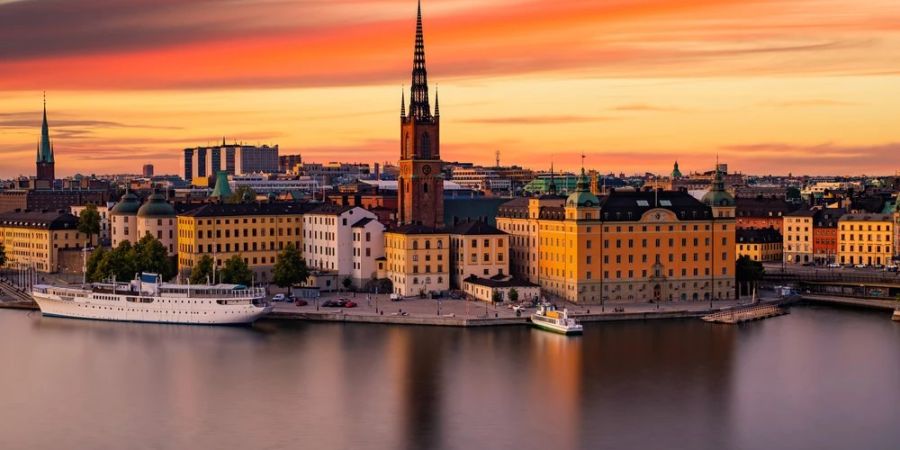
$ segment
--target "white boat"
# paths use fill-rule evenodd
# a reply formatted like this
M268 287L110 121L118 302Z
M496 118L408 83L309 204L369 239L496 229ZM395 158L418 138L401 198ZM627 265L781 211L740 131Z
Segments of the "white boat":
M896 308L898 309L895 309L892 317L892 320L900 322L900 308Z
M567 308L561 311L557 310L552 306L541 305L535 313L531 315L531 323L540 328L549 331L567 335L576 334L581 334L584 328L573 319L569 318Z
M271 311L272 307L265 302L265 292L263 288L251 288L241 285L226 284L206 285L186 285L161 282L160 277L154 274L142 274L137 279L127 283L95 283L86 286L66 287L47 285L34 285L32 296L45 316L116 321L186 324L226 325L251 323Z

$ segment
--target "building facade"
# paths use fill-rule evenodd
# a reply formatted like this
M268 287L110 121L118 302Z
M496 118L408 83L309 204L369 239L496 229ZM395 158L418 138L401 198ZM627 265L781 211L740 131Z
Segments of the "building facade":
M209 177L220 171L224 171L231 175L238 175L258 173L277 173L279 169L279 150L278 145L270 146L253 146L238 144L226 144L223 138L222 146L188 148L184 150L184 174L186 180L191 180L195 177Z
M317 271L334 273L342 281L349 277L355 287L362 287L375 271L375 259L383 255L384 241L382 231L378 231L379 226L376 215L362 208L356 207L345 207L327 204L314 208L303 216L303 241L302 252L309 268Z
M836 208L825 208L817 211L813 225L813 249L815 262L819 264L830 264L837 262L838 246L838 234L837 232L839 220L846 212L844 209Z
M460 223L448 230L450 237L450 256L451 288L462 289L464 280L472 276L480 278L505 277L509 275L509 243L510 235L480 221Z
M59 252L68 249L81 249L88 241L87 236L77 231L78 218L67 212L27 211L14 211L0 214L0 243L4 246L6 258L6 268L32 268L40 272L53 273L60 271L59 262Z
M303 214L309 210L308 205L292 203L249 203L245 204L209 204L177 216L177 247L179 271L186 276L205 254L214 259L216 268L221 269L224 261L235 255L240 255L261 282L272 281L272 270L278 254L288 243L292 243L299 249L303 249Z
M443 227L443 180L443 166L440 153L440 113L437 94L435 100L435 109L433 115L430 107L422 25L421 5L420 3L417 18L413 71L412 76L411 94L408 115L406 111L405 99L401 99L401 147L400 172L398 180L398 193L399 205L398 218L400 224L419 224L433 228Z
M418 224L410 224L391 229L384 233L385 245L385 265L386 277L392 281L394 293L403 296L425 295L434 292L443 292L450 288L450 237L448 233Z
M894 217L889 214L846 214L839 219L838 232L838 263L848 265L883 266L891 264L894 256Z
M573 302L590 304L606 301L656 301L730 299L735 297L735 238L734 199L725 190L719 174L712 191L700 202L685 192L666 191L612 192L601 199L590 193L589 180L583 171L574 191L561 206L557 196L529 201L527 206L502 207L497 220L499 230L509 233L517 265L512 273L541 286L545 293Z
M816 214L815 210L802 209L786 214L783 218L782 232L783 234L783 257L785 263L794 264L804 264L813 262L815 258L814 239L814 222Z
M776 229L772 228L761 229L743 228L736 231L737 253L737 257L748 256L752 261L763 262L767 262L782 261L782 258L786 258L783 254L783 237Z

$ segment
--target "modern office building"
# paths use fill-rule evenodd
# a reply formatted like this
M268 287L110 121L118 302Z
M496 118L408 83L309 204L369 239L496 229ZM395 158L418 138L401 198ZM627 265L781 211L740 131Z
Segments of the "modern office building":
M222 146L188 148L184 150L184 175L186 180L190 180L196 177L209 177L220 171L224 171L231 175L238 175L260 173L275 173L279 171L279 153L278 145L272 146L251 146L239 144L226 144L223 139Z

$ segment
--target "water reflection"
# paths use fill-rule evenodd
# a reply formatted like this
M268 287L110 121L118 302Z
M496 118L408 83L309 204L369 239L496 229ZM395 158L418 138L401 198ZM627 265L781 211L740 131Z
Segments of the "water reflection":
M45 318L0 310L0 448L373 448L377 449L576 448L893 448L900 434L892 422L900 413L900 326L880 316L850 311L795 309L793 315L738 327L715 326L696 321L588 324L583 337L570 338L527 328L470 329L261 322L252 328L232 328L129 324Z

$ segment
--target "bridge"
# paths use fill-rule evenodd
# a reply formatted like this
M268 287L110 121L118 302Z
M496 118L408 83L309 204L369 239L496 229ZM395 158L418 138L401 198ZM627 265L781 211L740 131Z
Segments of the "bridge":
M773 285L789 285L797 288L803 300L816 302L868 307L882 309L889 309L900 306L900 274L892 272L848 269L821 269L805 267L788 268L774 267L767 267L763 283Z

